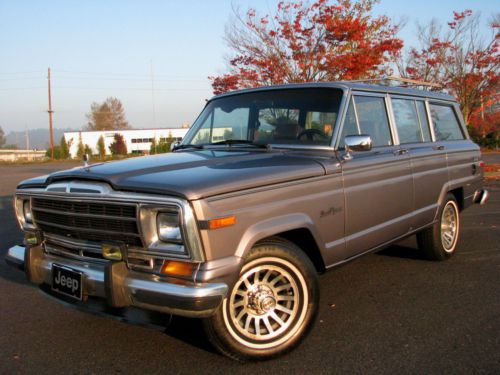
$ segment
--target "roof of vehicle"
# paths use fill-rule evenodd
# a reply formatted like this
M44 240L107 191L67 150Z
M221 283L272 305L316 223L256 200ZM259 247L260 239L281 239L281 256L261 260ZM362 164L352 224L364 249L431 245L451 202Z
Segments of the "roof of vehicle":
M345 81L337 81L335 82L322 82L304 83L264 86L248 89L237 90L229 92L214 97L210 100L228 96L254 92L275 90L280 89L320 88L338 88L344 90L375 92L380 92L401 95L422 97L456 102L456 99L452 96L442 92L430 91L404 87L392 86L376 84L369 84L357 82Z

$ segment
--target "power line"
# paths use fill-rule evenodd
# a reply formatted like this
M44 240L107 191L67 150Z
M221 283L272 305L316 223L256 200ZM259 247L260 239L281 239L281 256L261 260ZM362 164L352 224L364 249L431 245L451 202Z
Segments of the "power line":
M122 76L139 77L150 78L150 75L146 74L131 73L127 72L126 73L106 72L95 72L81 71L61 70L57 70L57 73L68 74L66 73L73 74L93 75L100 76ZM155 74L155 77L166 77L185 78L200 77L198 76L192 76L194 75L185 76L174 74L169 75Z
M151 88L124 87L88 87L66 86L53 86L54 89L71 90L113 90L136 91L151 91ZM187 91L185 92L194 91L205 91L211 89L208 87L206 88L167 88L163 89L159 88L155 88L155 92L160 91L166 92L171 91ZM46 87L41 86L39 87L22 87L4 88L0 88L0 91L6 91L29 90L33 90L46 89Z
M16 75L27 74L44 73L44 71L43 71L39 70L41 71L36 71L18 72L0 72L0 75Z

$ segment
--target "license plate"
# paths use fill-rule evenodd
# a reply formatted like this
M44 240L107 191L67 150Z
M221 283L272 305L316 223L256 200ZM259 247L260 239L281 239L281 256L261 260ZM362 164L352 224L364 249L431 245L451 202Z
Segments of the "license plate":
M52 290L56 292L80 301L82 300L82 273L73 269L59 265L53 263L52 268Z

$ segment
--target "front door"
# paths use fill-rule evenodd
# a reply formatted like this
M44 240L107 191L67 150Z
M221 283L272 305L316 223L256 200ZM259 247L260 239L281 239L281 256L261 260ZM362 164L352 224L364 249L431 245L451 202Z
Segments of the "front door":
M340 146L343 147L343 140L346 135L357 134L366 134L371 136L373 143L373 150L365 152L356 152L352 154L353 158L344 162L342 170L344 181L345 203L345 238L346 248L345 259L366 251L407 233L410 229L412 222L413 200L413 183L409 155L399 146L395 145L395 139L392 131L387 113L387 99L385 95L381 95L360 93L353 96L350 103L341 135Z

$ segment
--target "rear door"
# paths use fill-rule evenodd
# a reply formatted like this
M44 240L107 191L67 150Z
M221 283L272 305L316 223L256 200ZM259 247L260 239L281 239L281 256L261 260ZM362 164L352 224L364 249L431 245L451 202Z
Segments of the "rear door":
M373 141L373 150L366 152L355 152L352 159L343 163L342 170L344 180L345 202L345 231L346 249L345 258L351 257L403 235L408 232L411 224L410 216L413 206L413 187L409 157L405 152L401 152L392 131L392 123L389 118L387 109L388 97L384 94L359 93L354 93L351 99L344 122L339 141L339 146L342 151L344 137L348 135L361 134L367 134L371 136Z
M447 152L445 142L433 142L434 137L432 131L427 102L422 98L415 98L391 95L391 104L393 111L395 125L402 150L407 150L410 157L413 176L414 206L411 229L417 229L431 222L434 218L438 203L440 193L443 187L448 181Z

